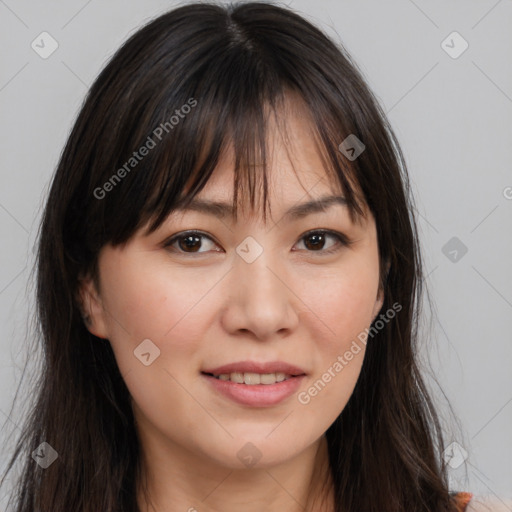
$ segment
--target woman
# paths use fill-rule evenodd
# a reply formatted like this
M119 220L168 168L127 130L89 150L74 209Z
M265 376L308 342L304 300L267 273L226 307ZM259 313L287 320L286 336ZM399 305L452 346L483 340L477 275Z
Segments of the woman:
M306 20L289 10L263 2L228 6L189 4L164 14L133 35L112 58L93 85L82 108L56 170L39 233L37 302L45 359L36 403L10 465L28 449L15 498L16 511L256 511L463 511L471 495L448 492L440 427L416 363L415 348L422 270L405 164L398 143L378 104L349 56Z

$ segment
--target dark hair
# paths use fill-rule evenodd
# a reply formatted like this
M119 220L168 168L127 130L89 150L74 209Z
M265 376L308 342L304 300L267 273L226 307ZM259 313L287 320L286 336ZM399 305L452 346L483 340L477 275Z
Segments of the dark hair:
M16 489L16 512L76 512L137 511L136 486L141 471L139 446L128 392L109 343L100 341L84 326L77 294L80 279L89 274L97 278L97 256L104 244L122 245L141 227L157 228L172 210L193 198L206 185L223 151L231 144L236 157L234 210L236 215L238 189L248 192L252 209L255 204L255 191L263 190L263 213L267 202L265 147L268 111L278 113L287 97L298 97L309 118L328 173L344 192L352 216L363 215L362 202L367 204L376 220L385 311L397 302L403 309L369 340L361 373L348 404L326 433L337 511L442 512L455 511L440 454L443 447L440 426L417 365L415 354L422 287L421 259L405 162L395 136L382 110L347 52L298 14L273 4L257 2L224 6L202 3L182 6L156 18L128 39L107 64L89 91L62 154L50 190L40 228L37 261L37 311L44 358L34 404L6 473L19 457L24 464ZM43 471L32 459L31 453L45 440L60 454L59 461ZM359 157L351 161L338 148L348 135L355 135L366 147ZM134 157L134 151L143 146L151 149L144 158ZM264 166L250 165L260 157Z

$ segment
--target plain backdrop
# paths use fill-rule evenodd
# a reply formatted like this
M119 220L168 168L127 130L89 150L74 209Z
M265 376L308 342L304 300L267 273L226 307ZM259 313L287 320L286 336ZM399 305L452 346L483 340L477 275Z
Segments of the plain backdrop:
M454 467L449 472L453 488L490 496L502 501L512 498L512 58L512 1L370 0L294 0L287 3L341 42L353 57L386 112L404 151L416 200L421 241L426 265L425 281L435 308L422 349L462 428L446 427L447 444L453 443L448 458ZM97 0L46 1L0 0L0 351L0 425L0 470L4 468L13 443L4 431L19 433L22 417L9 410L22 373L27 350L25 336L34 306L33 291L28 285L33 264L33 248L48 184L84 95L106 61L127 37L149 19L179 4L173 1ZM44 60L30 45L45 31L58 43L57 50ZM432 387L436 399L443 400L442 390ZM443 415L449 411L441 404Z

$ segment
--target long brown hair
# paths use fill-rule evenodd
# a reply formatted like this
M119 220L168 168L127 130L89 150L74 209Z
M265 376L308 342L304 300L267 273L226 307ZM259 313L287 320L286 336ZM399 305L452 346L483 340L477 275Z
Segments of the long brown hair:
M266 168L251 166L255 153L265 154L266 120L264 113L267 106L277 111L287 94L299 97L310 115L318 143L332 179L342 186L352 215L362 214L356 192L360 191L376 220L384 301L382 312L399 303L403 310L369 339L361 374L348 404L326 433L337 512L446 512L456 510L448 491L441 453L443 447L439 423L416 363L417 328L422 288L422 266L406 167L401 150L386 117L358 69L342 46L334 44L323 32L287 8L261 2L224 6L202 3L181 6L153 20L127 40L107 64L90 89L67 142L54 176L40 227L37 257L37 313L43 360L32 407L6 472L20 459L23 468L12 497L16 512L137 512L136 484L140 475L140 452L129 395L109 343L98 339L85 328L77 297L80 278L88 273L97 278L97 255L104 244L122 244L149 221L155 230L173 209L193 198L208 181L224 148L231 143L236 156L234 208L236 212L238 189L248 192L253 207L257 183L263 186L263 212L267 198ZM46 470L34 462L31 453L45 441L60 455ZM352 161L338 147L351 134L365 145L365 150ZM144 146L149 149L143 158L132 160L134 151Z

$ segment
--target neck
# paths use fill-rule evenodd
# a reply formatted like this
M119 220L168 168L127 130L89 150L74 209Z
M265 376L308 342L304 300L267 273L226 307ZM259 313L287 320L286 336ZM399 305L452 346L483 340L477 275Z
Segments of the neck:
M322 436L319 440L291 459L270 468L234 469L220 465L210 459L199 457L187 451L182 446L170 445L166 439L166 449L162 450L162 444L149 437L141 440L144 455L142 463L142 477L138 483L138 503L141 512L236 512L242 510L246 512L275 512L285 510L289 512L332 512L334 507L332 481L330 473L326 438Z

